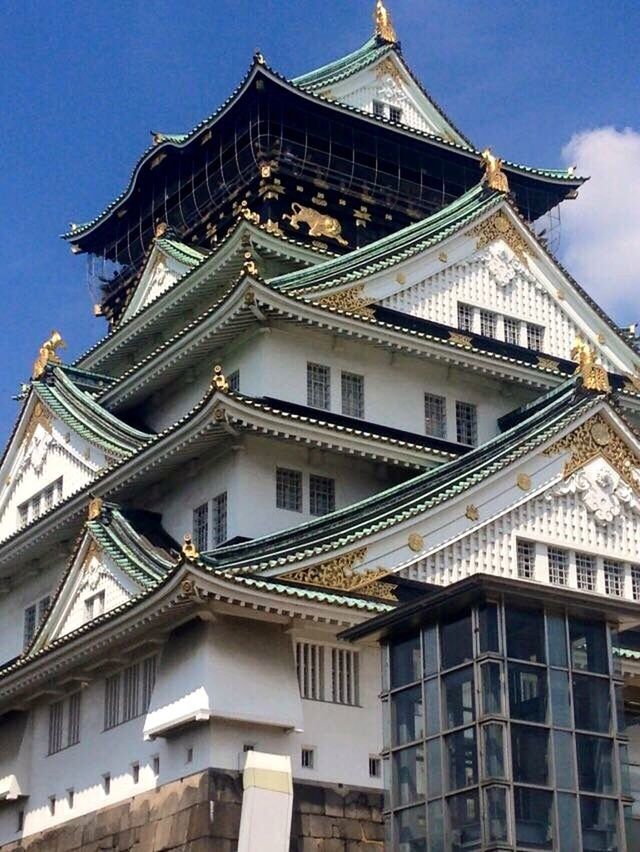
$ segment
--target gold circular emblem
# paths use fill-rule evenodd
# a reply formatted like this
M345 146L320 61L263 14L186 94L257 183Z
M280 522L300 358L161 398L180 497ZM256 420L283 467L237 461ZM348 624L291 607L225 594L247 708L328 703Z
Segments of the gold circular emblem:
M181 585L182 593L188 596L192 596L195 590L195 586L193 582L188 579L183 580Z
M509 223L505 216L500 215L495 218L495 228L498 233L506 233L509 228Z
M415 552L419 552L423 550L424 544L424 540L422 536L416 533L409 534L408 545L411 550Z
M517 485L521 490L526 491L530 489L531 485L531 478L528 474L524 473L520 473L517 477Z
M599 446L605 446L610 443L611 438L609 430L603 422L595 422L591 428L591 435L595 443Z

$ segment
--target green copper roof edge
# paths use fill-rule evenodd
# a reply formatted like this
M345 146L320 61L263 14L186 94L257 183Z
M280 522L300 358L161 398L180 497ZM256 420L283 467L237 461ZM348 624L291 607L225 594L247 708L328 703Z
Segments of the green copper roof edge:
M134 553L119 534L114 530L112 525L106 526L95 521L89 521L87 526L94 538L114 560L118 567L140 584L146 587L153 584L164 577L170 565L169 563L160 570L152 555L140 548L148 558L144 560L138 555ZM127 524L127 534L131 531L130 525ZM120 516L121 524L124 519Z
M164 252L172 257L179 262L192 268L196 267L206 259L209 253L204 251L200 251L193 247L174 239L166 238L156 238L156 245Z
M292 78L290 82L303 88L312 88L321 87L343 79L369 66L378 59L394 49L394 44L386 42L380 43L374 35L360 47L346 55L323 65L318 68Z

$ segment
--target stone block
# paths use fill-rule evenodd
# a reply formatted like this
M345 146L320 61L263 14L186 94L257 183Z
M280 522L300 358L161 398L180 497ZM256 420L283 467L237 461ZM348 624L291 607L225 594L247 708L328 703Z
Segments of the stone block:
M308 785L294 785L294 799L293 808L303 814L325 814L325 791L321 788Z
M194 841L203 838L210 837L211 833L210 812L210 803L207 801L196 803L188 812L187 840Z
M328 789L324 791L325 809L325 813L327 816L340 817L344 817L344 796L340 795L334 791Z
M211 829L212 836L216 838L237 840L239 833L241 810L241 805L230 802L218 801L214 803L213 818Z

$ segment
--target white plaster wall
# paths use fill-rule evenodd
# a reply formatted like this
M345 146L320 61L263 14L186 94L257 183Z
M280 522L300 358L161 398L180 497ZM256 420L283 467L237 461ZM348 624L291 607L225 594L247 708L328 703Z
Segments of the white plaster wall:
M104 591L104 612L108 612L125 602L141 589L119 570L114 568L110 560L100 553L100 557L94 555L87 564L81 569L83 573L78 577L71 596L72 600L56 635L65 635L80 627L87 621L86 606L87 600ZM85 571L89 571L95 578L95 585L87 582Z

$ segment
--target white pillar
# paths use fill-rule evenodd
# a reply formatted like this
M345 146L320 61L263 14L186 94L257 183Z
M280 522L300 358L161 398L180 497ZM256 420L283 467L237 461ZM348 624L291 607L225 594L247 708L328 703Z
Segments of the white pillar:
M243 796L238 847L238 852L288 852L290 845L290 837L293 795L292 773L290 757L250 751L247 753L243 777Z

